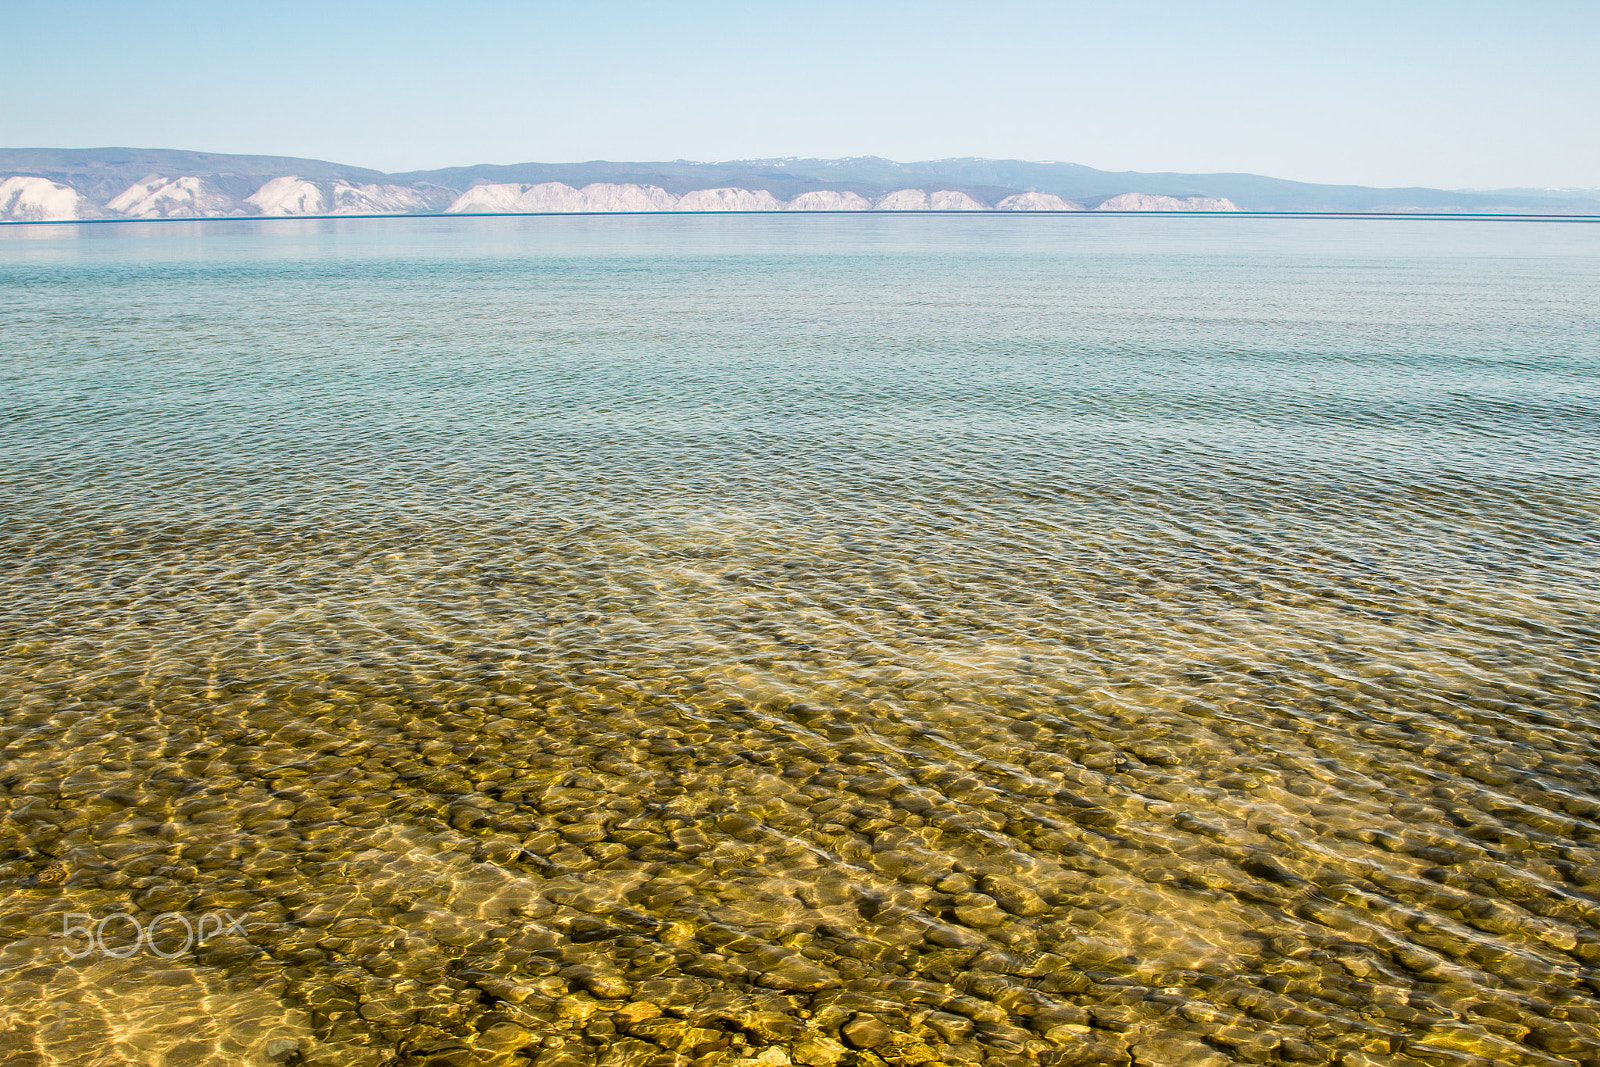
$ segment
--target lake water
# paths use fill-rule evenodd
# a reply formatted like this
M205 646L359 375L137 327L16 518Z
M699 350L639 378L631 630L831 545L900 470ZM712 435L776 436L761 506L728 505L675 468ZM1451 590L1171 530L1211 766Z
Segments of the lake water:
M0 227L0 1056L8 1064L449 1064L633 1067L1308 1063L1465 1065L1600 1064L1600 226L1500 222L1059 216L755 216L347 220Z

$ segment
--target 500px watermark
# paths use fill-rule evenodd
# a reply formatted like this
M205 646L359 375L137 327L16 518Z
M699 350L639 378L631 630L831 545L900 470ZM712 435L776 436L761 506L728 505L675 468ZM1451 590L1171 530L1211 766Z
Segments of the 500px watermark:
M64 949L69 959L81 959L94 954L120 959L128 958L142 951L166 959L176 959L210 938L227 933L246 934L244 923L248 913L235 914L225 911L207 911L192 921L189 916L173 912L158 914L145 923L127 912L114 912L95 921L95 916L87 913L65 913L61 935L71 942Z

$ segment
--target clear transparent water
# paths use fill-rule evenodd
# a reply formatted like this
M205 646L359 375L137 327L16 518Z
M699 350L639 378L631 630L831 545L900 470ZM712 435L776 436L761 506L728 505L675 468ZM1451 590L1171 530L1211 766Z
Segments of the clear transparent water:
M1600 228L1534 224L1256 219L608 217L0 227L0 1039L7 1063L1593 1063L1600 1058ZM102 928L105 950L63 927L126 915L246 915L198 944L134 945L126 920Z

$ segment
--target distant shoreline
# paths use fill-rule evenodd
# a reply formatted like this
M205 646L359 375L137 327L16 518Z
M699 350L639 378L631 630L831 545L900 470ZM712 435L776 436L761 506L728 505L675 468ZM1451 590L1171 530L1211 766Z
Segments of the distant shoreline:
M1496 221L1600 223L1600 215L1503 213L1428 212L1191 211L1041 210L1020 211L924 209L903 211L813 210L802 212L765 210L478 212L386 213L231 216L119 217L49 220L0 220L0 227L170 223L286 222L405 219L613 217L698 217L754 216L767 217L846 216L861 218L913 218L931 216L1038 218L1190 218L1469 221Z

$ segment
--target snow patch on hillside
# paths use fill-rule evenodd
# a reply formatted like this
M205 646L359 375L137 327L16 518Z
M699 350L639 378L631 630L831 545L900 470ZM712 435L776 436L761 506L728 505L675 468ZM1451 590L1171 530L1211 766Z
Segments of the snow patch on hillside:
M920 189L904 189L889 193L878 199L874 205L876 210L893 211L930 210L930 203L927 191Z
M429 211L431 204L419 190L403 185L354 184L346 181L314 182L292 176L271 179L240 205L209 183L195 176L172 179L153 176L131 186L108 203L110 210L135 217L214 217L247 213L271 216L296 216L330 214L393 214Z
M1027 192L1006 197L996 204L996 209L1014 211L1084 211L1084 205L1054 195L1040 192Z
M964 193L946 190L934 191L930 196L931 209L937 211L978 211L987 210L987 205Z
M938 190L931 193L921 189L904 189L889 193L877 201L875 209L885 211L904 211L927 210L942 211L965 210L986 210L987 206L964 193L950 190Z
M244 201L259 214L266 216L285 216L319 214L327 213L328 205L323 192L316 184L295 176L284 176L270 180Z
M1197 197L1179 198L1138 193L1126 193L1112 197L1098 205L1096 210L1119 211L1239 211L1238 207L1230 200L1225 198Z
M355 185L339 179L333 183L331 191L332 214L380 214L426 212L431 208L427 199L416 190L406 186L369 184Z
M0 182L0 221L47 221L70 220L93 217L97 214L92 203L70 187L38 176L11 176Z
M106 204L109 210L133 217L218 217L241 212L239 205L230 197L205 180L195 176L168 178L153 175L133 184Z
M768 211L781 210L784 205L766 190L751 191L740 188L718 188L688 192L677 201L675 211Z
M786 204L786 210L842 211L869 210L873 207L871 202L858 194L846 191L815 190L798 195Z
M532 185L508 183L477 185L456 198L445 210L450 213L542 213L670 211L678 201L660 187L631 184L592 183L579 190L559 181Z
M580 212L586 209L582 192L561 182L550 182L533 185L527 188L520 197L519 204L521 210L529 212Z
M455 199L446 209L446 213L493 213L522 211L519 202L525 188L522 184L501 183L489 183L472 187Z
M640 212L672 210L678 199L658 186L641 186L633 184L591 183L581 190L586 211L607 212Z

